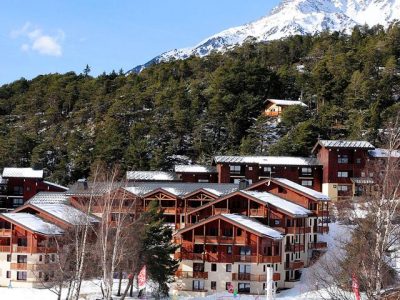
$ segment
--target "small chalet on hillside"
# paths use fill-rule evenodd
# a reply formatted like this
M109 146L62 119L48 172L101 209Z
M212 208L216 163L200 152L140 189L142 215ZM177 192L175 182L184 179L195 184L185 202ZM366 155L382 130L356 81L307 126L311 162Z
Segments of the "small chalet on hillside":
M300 101L292 100L271 99L267 99L264 104L264 109L263 113L265 116L272 117L279 117L282 113L287 107L301 105L299 106L307 107L307 105Z

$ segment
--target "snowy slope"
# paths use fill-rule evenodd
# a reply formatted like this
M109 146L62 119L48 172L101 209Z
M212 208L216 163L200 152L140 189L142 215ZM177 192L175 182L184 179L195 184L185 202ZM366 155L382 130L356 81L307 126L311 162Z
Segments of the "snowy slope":
M225 51L243 43L250 38L254 38L258 42L274 40L298 34L312 34L326 30L337 31L344 31L348 32L356 25L362 25L367 24L371 26L379 24L386 26L392 21L400 18L400 0L282 0L280 4L264 17L256 21L240 26L225 30L202 41L197 46L180 49L175 49L164 53L156 57L147 63L136 67L132 71L139 72L144 68L156 63L173 59L185 59L192 55L200 56L200 57L208 55L212 50L221 51Z

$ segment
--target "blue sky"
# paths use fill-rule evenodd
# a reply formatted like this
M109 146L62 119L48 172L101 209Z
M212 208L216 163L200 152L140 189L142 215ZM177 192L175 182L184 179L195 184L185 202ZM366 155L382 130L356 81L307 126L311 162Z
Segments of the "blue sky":
M0 19L0 85L24 77L30 79L40 74L73 71L80 73L87 63L91 66L93 76L102 72L122 69L127 70L139 64L144 63L162 52L176 48L192 46L209 36L230 27L244 24L266 15L280 1L274 0L149 0L142 1L138 0L65 0L61 1L47 0L24 1L20 0L6 0L1 2Z

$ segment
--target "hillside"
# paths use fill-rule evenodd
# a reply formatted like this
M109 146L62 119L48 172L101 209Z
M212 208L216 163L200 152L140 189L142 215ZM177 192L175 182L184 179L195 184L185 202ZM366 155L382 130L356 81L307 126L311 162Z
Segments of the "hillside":
M400 0L283 0L271 12L258 20L236 27L230 28L205 39L193 47L168 51L154 58L145 64L135 67L132 71L139 72L152 64L173 59L185 59L193 55L201 57L208 55L213 51L223 52L247 41L251 39L259 42L263 42L280 39L298 34L301 35L320 33L324 31L335 31L351 33L354 26L362 26L366 24L371 27L379 24L387 27L392 22L396 20L400 20Z
M399 111L399 90L400 26L394 25L385 31L380 27L357 27L351 36L325 33L315 36L295 36L284 40L258 44L248 43L224 54L214 53L204 58L192 57L188 59L158 64L147 69L138 75L118 73L104 74L95 78L88 75L71 73L43 75L30 80L21 79L0 88L0 166L29 166L45 168L53 181L65 184L87 175L94 162L100 160L110 165L117 163L124 169L168 169L173 162L185 156L199 162L208 162L213 155L247 153L307 155L317 138L351 138L366 139L379 146L379 142L376 138L378 130L390 116ZM289 111L278 131L283 137L274 145L265 144L264 138L269 134L268 121L259 116L267 97L297 99L301 94L310 111Z

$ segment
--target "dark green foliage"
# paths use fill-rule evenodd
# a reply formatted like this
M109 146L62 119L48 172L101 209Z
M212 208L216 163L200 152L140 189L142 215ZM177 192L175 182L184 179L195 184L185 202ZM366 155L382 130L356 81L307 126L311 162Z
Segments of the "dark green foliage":
M394 23L386 32L380 27L358 27L351 36L338 33L322 33L316 36L295 36L288 39L259 44L249 43L224 54L215 53L203 58L193 57L183 61L173 61L152 66L138 75L113 72L95 77L90 76L88 65L80 76L74 73L41 75L31 80L21 79L0 88L0 166L33 166L46 168L51 180L66 184L88 174L94 162L100 160L108 165L119 164L123 170L169 169L175 160L174 155L184 155L195 161L208 163L215 154L265 154L308 155L317 138L354 138L365 139L378 144L377 133L387 119L399 110L398 101L400 94L399 64L400 46L400 26ZM270 98L298 99L301 95L309 108L307 113L296 107L283 115L283 123L276 129L260 117L265 99ZM277 141L270 131L286 135L270 148L270 144Z
M172 231L171 227L164 224L162 212L158 206L158 202L152 201L148 210L144 213L142 217L146 225L143 236L141 256L140 261L146 266L148 278L157 285L154 292L158 298L168 296L169 289L168 284L172 282L174 274L178 267L178 261L170 257L178 250L176 245L172 243Z

